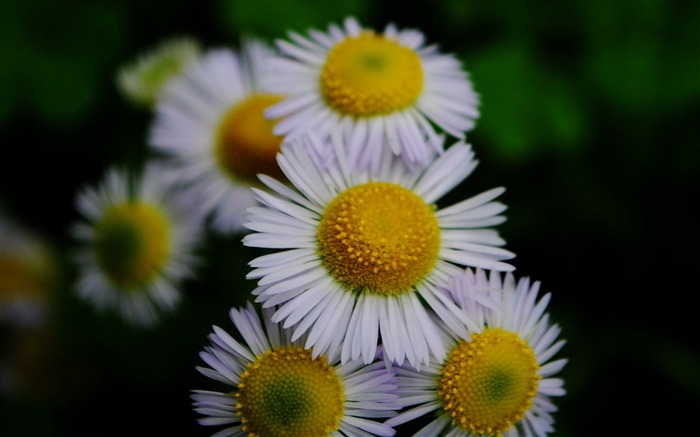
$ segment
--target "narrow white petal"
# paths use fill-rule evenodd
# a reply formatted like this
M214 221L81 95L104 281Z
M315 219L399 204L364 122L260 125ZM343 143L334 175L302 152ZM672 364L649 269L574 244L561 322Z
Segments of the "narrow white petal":
M392 418L391 418L384 422L387 425L393 427L409 422L413 420L438 409L439 408L439 404L437 400L433 402L424 404L414 408L405 411Z

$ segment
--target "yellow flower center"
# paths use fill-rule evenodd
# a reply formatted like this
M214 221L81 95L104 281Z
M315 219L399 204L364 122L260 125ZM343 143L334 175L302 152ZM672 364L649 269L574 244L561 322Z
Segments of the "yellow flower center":
M215 155L220 168L230 177L235 180L246 179L250 181L257 181L256 174L261 173L280 179L284 177L276 162L276 155L279 150L282 138L273 134L272 130L275 122L269 121L264 117L263 112L266 108L282 100L281 96L270 94L254 94L231 108L223 118L218 129L215 146Z
M9 253L0 253L0 302L4 302L19 298L24 298L38 301L42 299L48 285L46 282L46 270L48 266L44 266L39 260L34 260L16 256Z
M456 346L445 362L440 379L438 395L444 410L451 418L453 425L459 426L466 431L478 434L501 435L521 419L531 407L533 399L537 394L540 377L537 373L539 368L534 352L517 334L497 328L485 330L482 334L473 334L471 341L463 341Z
M311 358L311 351L300 348L278 347L266 352L248 365L247 369L241 374L236 395L237 401L237 413L241 420L244 430L252 437L293 437L326 436L339 429L341 419L344 413L344 388L341 380L334 372L323 355L315 359Z
M318 237L318 249L326 267L334 278L353 290L390 295L405 291L416 285L435 266L440 244L440 232L433 206L426 204L423 199L411 191L394 183L382 182L371 182L352 187L339 194L327 207L319 224Z
M169 256L170 246L170 223L160 210L154 206L139 202L127 202L110 207L97 224L95 231L96 235L94 253L98 264L111 282L126 289L136 289L149 283L162 271Z
M355 116L366 116L396 111L412 104L420 94L423 84L423 72L420 58L414 50L401 46L396 42L371 32L364 32L356 37L349 37L336 44L330 51L321 73L321 92L330 105L343 113Z

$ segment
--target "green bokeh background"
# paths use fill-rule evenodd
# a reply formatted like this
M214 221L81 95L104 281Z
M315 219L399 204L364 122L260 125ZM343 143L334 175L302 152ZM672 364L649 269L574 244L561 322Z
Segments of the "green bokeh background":
M571 359L563 374L569 394L557 402L555 436L633 435L690 433L700 400L700 351L698 347L698 216L690 210L698 205L700 159L700 1L653 0L572 0L566 1L444 0L416 3L365 0L325 1L33 1L0 0L0 140L2 145L0 206L51 243L60 266L45 330L30 336L2 327L2 359L8 361L20 342L33 342L24 370L31 377L25 388L0 400L0 436L38 436L209 435L215 430L197 425L190 404L189 389L221 388L195 371L213 323L232 331L227 309L245 303L254 284L244 279L248 261L259 253L240 245L240 235L227 238L210 235L200 254L204 262L196 278L186 283L184 301L178 312L150 331L130 328L108 314L98 314L77 298L72 287L75 271L69 256L74 245L66 231L78 219L73 197L85 184L95 184L110 165L139 166L148 154L145 138L153 113L127 104L114 87L114 73L123 64L171 35L192 35L206 47L235 45L244 32L271 40L312 27L321 28L354 14L364 25L380 29L389 22L423 31L428 41L461 58L482 100L481 116L469 138L481 163L473 175L440 203L445 205L496 186L506 186L507 222L498 228L516 257L516 274L537 280L553 295L549 310L568 342L560 354ZM413 424L398 428L398 436L410 435Z

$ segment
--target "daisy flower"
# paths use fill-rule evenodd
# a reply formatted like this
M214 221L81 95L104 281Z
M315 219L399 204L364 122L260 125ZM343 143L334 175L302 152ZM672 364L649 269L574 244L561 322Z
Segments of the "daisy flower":
M264 114L271 119L283 118L274 128L275 133L291 139L312 128L322 139L335 131L347 141L348 162L353 167L375 171L379 166L378 161L382 148L388 146L408 164L427 164L436 153L442 152L444 132L458 139L464 139L466 132L472 129L478 116L479 99L459 61L452 55L441 53L435 45L426 45L424 35L413 29L399 30L391 23L380 33L364 28L354 18L347 18L342 28L332 23L326 33L311 29L306 37L292 32L289 41L279 40L277 44L281 53L269 63L275 72L264 85L270 91L288 96L283 101L267 109Z
M281 178L275 157L282 139L272 133L273 123L264 118L262 110L281 100L281 96L260 91L259 83L262 67L272 50L259 40L245 40L241 54L229 49L211 49L167 85L158 101L155 118L150 131L149 142L155 149L171 158L178 167L182 185L193 188L200 206L210 215L212 228L220 233L241 232L245 209L255 202L249 186L259 184L256 176L259 172Z
M38 326L44 319L52 283L56 279L57 269L57 264L49 243L36 232L21 224L4 212L0 212L0 321L22 328Z
M245 344L241 344L221 328L214 326L214 332L208 336L212 345L199 355L209 367L196 367L202 374L226 385L228 389L225 393L201 390L192 390L193 405L196 412L208 417L198 419L201 425L228 425L214 436L302 437L311 436L394 436L394 430L374 419L391 417L396 414L395 373L380 362L368 365L355 361L340 365L336 357L324 355L314 357L298 343L291 340L288 333L269 321L271 310L263 310L263 322L250 302L246 309L231 309L230 316Z
M85 220L74 225L72 234L80 244L76 256L79 273L77 288L79 295L100 309L108 307L117 310L128 322L142 326L152 325L157 321L159 313L172 311L180 299L179 282L192 275L197 258L194 252L201 239L201 218L173 187L171 170L157 162L150 162L140 178L133 178L124 171L110 169L97 188L87 187L77 196L76 207Z
M199 43L190 37L178 36L163 41L156 47L139 55L135 60L125 65L118 70L116 77L116 84L123 97L136 105L152 108L160 91L168 80L180 73L183 67L200 55L201 49Z
M386 421L390 426L397 426L430 413L434 419L414 435L423 437L445 435L457 437L478 436L545 436L553 431L553 413L557 410L550 397L565 395L563 379L554 377L565 365L568 359L551 360L566 342L558 339L560 332L559 325L550 323L549 316L545 311L550 299L550 293L537 300L540 282L531 284L529 278L522 278L516 283L513 274L507 273L503 281L500 273L492 272L489 277L482 271L466 269L462 274L455 276L445 288L476 323L476 329L469 329L469 335L463 336L447 327L445 332L449 334L449 354L445 360L430 365L420 372L406 367L398 369L400 393L402 406L411 408ZM493 300L493 305L484 302L489 299Z
M493 200L503 192L503 188L493 189L444 209L437 209L434 203L468 176L477 165L469 145L456 143L425 170L409 170L399 160L382 159L383 165L375 176L349 169L341 142L328 145L337 152L333 166L321 166L305 152L320 140L311 132L303 140L283 144L277 162L297 192L267 176L260 178L271 191L254 190L261 206L250 207L247 226L252 232L243 237L244 245L275 250L250 262L253 269L246 277L259 280L254 293L264 306L281 305L273 317L274 322L284 322L285 329L295 325L293 339L310 330L306 345L319 354L343 342L341 359L345 361L362 357L367 363L373 359L380 335L388 359L400 363L406 358L414 365L429 362L431 353L440 360L446 352L437 338L437 331L424 304L453 326L465 323L462 312L435 286L459 269L455 264L511 271L513 266L500 261L514 257L512 253L500 247L504 242L493 229L485 229L506 219L499 215L507 207Z

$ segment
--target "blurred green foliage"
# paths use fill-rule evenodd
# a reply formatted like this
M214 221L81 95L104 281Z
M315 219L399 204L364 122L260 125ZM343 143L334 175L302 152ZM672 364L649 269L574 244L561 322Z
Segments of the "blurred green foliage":
M272 40L355 15L366 26L381 29L389 22L423 31L427 39L461 58L482 100L482 115L469 136L481 165L445 202L453 202L495 186L505 186L509 220L499 229L516 255L517 274L543 281L543 290L553 292L550 314L561 324L568 343L561 354L571 360L564 372L569 395L557 401L556 436L673 434L692 430L688 421L700 401L700 354L696 342L697 215L692 210L698 194L700 163L700 2L691 0L571 0L566 2L499 0L436 0L424 3L313 0L168 2L48 0L0 1L0 125L3 151L0 205L49 239L65 272L52 299L52 315L45 331L22 337L3 327L3 357L28 338L21 357L34 358L26 367L34 382L25 392L0 400L0 434L6 437L169 434L209 435L211 431L197 425L187 396L191 388L206 388L208 382L194 370L212 324L231 329L227 310L246 301L254 285L244 278L255 251L241 247L239 237L209 236L198 278L187 284L183 308L160 327L145 332L128 328L112 316L98 314L74 295L68 226L78 218L72 202L81 186L95 183L109 165L139 165L149 154L144 142L152 113L129 105L117 94L113 76L120 66L167 37L188 33L208 47L236 44L245 33ZM622 408L646 415L622 415Z
M0 77L2 81L2 97L0 107L0 122L5 123L17 112L28 112L44 123L77 123L86 118L88 114L99 102L99 89L104 77L111 76L115 56L123 45L127 26L125 11L118 3L104 3L59 1L11 1L0 3Z
M222 0L217 3L222 13L222 21L225 27L234 34L238 31L268 37L281 37L288 31L302 32L310 27L325 28L330 21L339 22L349 15L360 17L364 17L372 6L372 2L367 0L289 0L230 1Z

